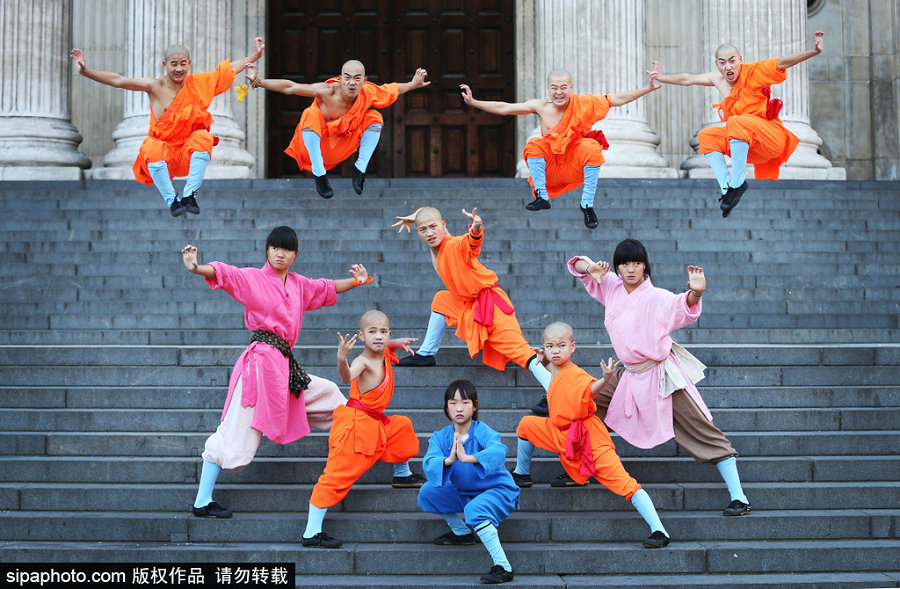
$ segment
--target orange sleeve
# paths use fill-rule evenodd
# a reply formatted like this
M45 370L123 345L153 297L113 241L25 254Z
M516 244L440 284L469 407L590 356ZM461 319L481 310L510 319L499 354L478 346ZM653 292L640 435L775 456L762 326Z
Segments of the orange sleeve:
M548 402L550 410L550 420L558 427L563 427L576 420L585 419L597 410L591 394L591 386L596 379L591 375L576 365L570 365L562 370L553 378L548 394Z
M384 108L393 104L399 98L399 84L395 83L388 83L390 84L378 85L373 85L373 93L371 101L371 107L376 108Z
M587 95L583 97L591 99L585 102L584 118L588 119L584 121L591 125L597 121L606 117L610 109L609 95Z
M227 91L235 79L236 75L230 64L230 59L226 59L217 66L215 70L208 72L199 73L192 76L198 92L206 99L211 101L213 97Z
M787 72L785 68L777 68L777 58L773 58L768 60L757 62L754 72L754 80L753 81L761 85L774 84L778 84L784 82L787 76ZM753 86L749 82L747 86Z

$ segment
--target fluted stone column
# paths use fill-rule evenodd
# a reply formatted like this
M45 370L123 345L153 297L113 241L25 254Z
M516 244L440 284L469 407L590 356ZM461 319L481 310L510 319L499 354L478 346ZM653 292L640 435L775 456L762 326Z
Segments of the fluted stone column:
M0 0L0 30L2 34L2 52L5 64L0 75L0 180L81 180L82 169L90 166L90 159L76 149L83 139L71 121L70 100L71 75L68 55L72 36L72 0L35 0L25 3L14 0Z
M701 20L704 24L703 50L707 71L715 69L714 56L716 48L726 42L735 45L746 63L792 54L812 48L812 40L807 31L807 4L805 0L703 0L701 7ZM781 167L780 179L844 179L846 175L842 168L834 168L828 160L816 152L823 142L810 125L808 62L803 62L788 69L786 82L772 86L772 98L779 98L785 103L780 117L786 127L798 137L800 142L790 159ZM683 161L680 167L687 171L689 177L714 177L703 155L697 154ZM718 110L709 108L703 119L703 127L722 124L718 116ZM704 88L709 105L720 102L721 96L715 88ZM696 151L699 144L696 134L690 141ZM748 165L748 177L753 177L752 167ZM826 35L826 52L828 47L828 39Z
M527 23L534 49L520 67L533 68L532 72L523 72L517 79L534 79L531 98L547 95L546 76L553 69L565 69L572 74L576 94L611 94L642 87L648 82L645 72L648 67L646 48L645 0L617 0L613 2L590 0L535 0L522 7L522 13L533 15L533 23ZM603 130L611 146L604 154L606 161L600 171L600 177L677 177L677 173L658 152L659 136L648 124L646 98L641 98L626 105L612 108L606 118L595 124L593 128ZM539 135L539 128L532 128L529 137ZM523 160L518 169L528 175ZM519 37L527 45L530 40Z
M231 30L232 0L197 0L187 3L176 0L128 0L126 8L128 13L126 36L126 77L158 77L164 74L163 53L167 45L178 44L186 46L191 53L191 72L211 71L221 61L227 58L242 58L250 52L251 39L247 43L247 53L237 56L231 55L231 45L227 32ZM124 118L112 134L117 146L103 158L104 167L93 169L93 177L100 179L133 179L131 168L149 128L149 98L144 92L126 92L124 100ZM213 149L211 162L206 172L205 178L245 178L250 176L250 169L255 160L242 146L245 135L232 116L233 93L229 91L215 98L208 109L215 120L210 131L221 140Z

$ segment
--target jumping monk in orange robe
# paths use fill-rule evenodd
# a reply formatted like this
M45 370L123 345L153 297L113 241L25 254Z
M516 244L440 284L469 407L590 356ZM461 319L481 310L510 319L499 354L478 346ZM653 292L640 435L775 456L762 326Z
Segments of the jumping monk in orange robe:
M399 366L436 366L435 355L439 349L446 326L456 327L456 335L465 342L472 359L481 351L483 363L497 370L504 370L507 362L512 361L524 368L546 372L537 360L537 356L524 338L508 295L499 285L496 273L486 268L479 260L484 236L482 221L475 208L470 214L463 208L462 213L472 222L466 235L453 237L446 229L446 221L436 208L423 207L407 217L397 217L398 232L415 226L418 235L430 249L433 265L447 289L437 292L432 303L429 324L422 344L415 355L404 358L399 362ZM536 413L546 415L546 400L542 399L533 409Z
M417 69L411 81L406 83L390 83L379 86L367 81L363 64L355 59L343 64L340 76L321 83L300 84L284 79L262 79L257 77L255 68L251 68L247 76L253 86L286 94L314 97L313 104L304 111L286 153L296 160L301 170L311 171L315 177L317 193L324 198L330 198L334 195L325 173L352 155L358 149L359 155L353 169L352 184L357 195L362 193L367 166L379 140L383 122L382 114L370 109L390 106L401 95L409 91L428 86L427 71L421 68Z
M337 548L343 543L321 531L326 509L342 501L354 483L376 462L403 463L418 454L419 443L410 419L404 416L385 416L383 412L387 407L393 395L394 380L392 365L397 359L392 350L402 348L409 351L409 344L416 340L409 338L392 340L388 317L380 311L370 310L361 317L359 332L351 337L338 334L340 341L337 357L338 371L344 383L351 383L348 403L335 408L329 439L329 452L326 466L311 494L307 527L301 541L305 547ZM358 337L363 340L365 351L349 365L347 358Z
M133 168L135 179L144 184L155 184L174 216L200 212L196 199L213 147L219 141L209 133L213 120L207 109L215 96L224 92L231 86L236 74L261 57L264 47L261 38L256 37L254 54L236 61L225 60L209 73L189 74L191 63L189 51L181 45L172 45L165 50L163 64L166 74L158 78L127 78L118 73L87 69L82 49L73 49L70 54L79 73L88 78L114 87L147 93L150 101L150 125L148 137L143 142ZM172 185L172 177L186 175L187 179L181 200Z
M467 84L460 85L466 103L484 111L501 115L516 115L537 114L540 121L541 136L529 140L524 151L524 157L530 172L530 179L534 192L534 199L525 206L528 211L551 209L550 199L583 185L581 205L585 225L592 229L599 225L593 206L600 166L605 161L601 151L609 146L601 131L591 131L592 126L607 115L609 108L626 104L660 87L651 74L647 87L610 95L575 95L570 73L554 69L548 76L548 98L538 98L519 103L476 100Z
M630 500L651 528L651 536L642 544L648 548L663 547L669 543L669 537L661 523L651 499L638 482L627 473L618 456L607 429L599 417L593 414L598 409L593 400L611 378L618 364L609 359L608 363L601 362L605 378L600 382L571 361L571 357L576 348L572 326L558 321L545 328L542 354L552 376L548 389L549 417L522 417L516 432L519 437L516 468L513 472L514 481L521 487L533 486L530 471L531 457L535 446L557 453L564 468L574 482L582 486L592 476L611 491Z
M699 152L705 155L719 183L721 216L727 217L748 187L746 180L746 163L754 164L755 178L778 180L780 166L789 158L799 143L798 138L786 128L778 117L782 104L780 100L771 98L771 85L778 84L786 79L786 69L822 53L824 32L820 30L814 34L814 49L768 60L744 64L742 57L733 45L723 43L715 53L716 71L700 74L664 74L660 62L652 62L659 82L686 86L693 85L716 86L723 98L722 102L712 106L719 109L719 115L725 126L706 127L699 132ZM730 176L724 157L730 155L732 164Z

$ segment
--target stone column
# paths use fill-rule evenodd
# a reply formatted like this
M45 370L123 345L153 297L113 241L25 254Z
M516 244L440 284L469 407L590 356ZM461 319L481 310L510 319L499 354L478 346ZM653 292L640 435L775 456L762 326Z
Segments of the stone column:
M701 21L705 24L703 42L704 62L710 71L715 70L714 55L717 46L727 42L736 46L746 63L797 53L812 47L811 37L807 33L807 4L805 0L703 0L701 7ZM781 167L780 179L845 179L845 171L841 168L833 168L829 161L816 152L823 142L809 124L809 95L808 62L803 62L788 69L787 80L781 84L772 86L772 95L783 100L784 106L780 116L786 127L798 137L800 142L790 159ZM681 167L687 171L689 177L714 177L703 155L697 154L682 162ZM722 124L715 109L709 108L703 119L703 127ZM713 88L703 88L710 106L722 100L720 94ZM690 141L696 151L699 144L696 134ZM748 177L753 177L752 166L748 166ZM829 43L826 36L826 52Z
M191 72L211 71L224 58L245 57L250 51L251 40L247 40L247 53L232 57L229 36L231 29L232 0L202 0L186 3L175 0L127 0L126 53L126 77L157 77L164 74L162 53L169 44L182 44L191 51ZM133 179L131 169L149 126L149 97L143 92L126 92L124 100L124 118L112 135L117 147L104 156L104 167L93 169L93 177L99 179ZM221 140L213 149L211 162L206 173L205 178L248 178L255 159L241 146L246 136L232 117L233 92L229 91L214 99L209 108L214 120L211 132Z
M546 75L554 69L565 69L572 74L575 92L579 94L612 94L641 87L648 83L645 70L649 68L646 52L646 0L619 0L612 2L585 0L536 0L532 6L522 7L522 12L533 12L532 37L534 52L529 61L534 69L531 75L524 73L519 79L533 79L535 87L530 98L547 95ZM646 98L641 98L626 105L612 108L606 118L598 122L594 128L603 130L611 146L604 154L606 161L600 171L600 177L674 178L678 173L658 154L659 136L648 124ZM534 128L530 136L539 134L539 128ZM520 171L525 163L520 162Z
M82 176L82 169L90 166L90 159L76 149L83 139L71 122L70 99L71 74L68 54L72 37L72 0L34 0L25 4L14 0L0 0L0 28L4 70L0 77L0 180L79 180Z

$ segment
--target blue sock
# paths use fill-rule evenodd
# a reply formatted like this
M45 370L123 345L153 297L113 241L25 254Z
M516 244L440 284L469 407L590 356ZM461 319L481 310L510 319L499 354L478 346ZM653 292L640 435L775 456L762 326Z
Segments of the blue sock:
M581 207L583 208L592 207L594 203L594 198L596 190L600 167L596 166L587 165L583 167L584 179L582 192Z
M704 154L704 155L713 171L720 187L721 193L724 195L727 190L729 182L729 175L727 166L725 161L724 156L721 152L712 152Z
M303 129L301 133L301 137L311 162L312 172L315 176L319 177L324 176L326 172L320 146L321 139L315 132L310 129Z
M546 367L545 368L541 362L539 362L535 356L528 368L545 390L548 390L552 379L552 375Z
M309 508L308 520L306 529L303 535L304 538L311 538L322 531L322 527L325 516L327 512L327 508L320 508L315 506L310 503Z
M174 202L177 195L169 175L167 163L164 160L159 162L149 162L147 165L148 171L156 187L164 199L167 206L171 206Z
M190 196L198 191L202 183L206 169L210 161L210 154L206 152L196 151L191 154L189 171L183 194L185 196Z
M406 477L412 475L412 472L409 466L409 462L408 461L401 463L393 463L393 477Z
M740 187L746 179L746 167L749 148L749 143L738 139L729 139L731 154L732 172L729 186L733 188Z
M372 124L362 134L359 150L359 154L355 166L359 171L365 173L369 162L377 146L382 128L381 124Z
M530 465L535 446L530 442L522 438L518 438L517 451L517 459L516 466L513 472L516 474L525 475L530 474Z
M221 470L221 467L215 463L204 460L203 463L197 495L195 500L194 507L201 508L212 502L212 493L217 477Z
M443 513L445 514L440 514L447 523L453 533L458 536L463 536L468 535L471 531L460 518L457 513Z
M529 169L533 184L538 197L545 200L549 200L547 193L546 182L546 161L542 158L527 158L526 163Z
M729 491L732 500L739 500L746 504L750 504L742 489L740 480L736 464L736 458L733 456L717 463L716 466L725 482Z
M511 566L500 543L496 527L489 522L486 522L475 530L480 539L492 558L495 565L501 565L507 572L512 572Z
M649 495L642 489L634 493L630 501L649 526L651 529L651 533L655 531L660 531L668 537L669 535L662 524L660 520L654 505Z
M435 355L440 348L444 332L447 326L446 319L443 315L432 311L429 320L426 333L420 346L416 353L420 355L431 356Z

